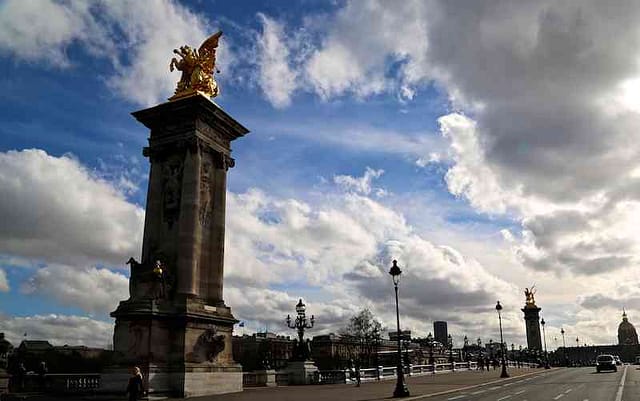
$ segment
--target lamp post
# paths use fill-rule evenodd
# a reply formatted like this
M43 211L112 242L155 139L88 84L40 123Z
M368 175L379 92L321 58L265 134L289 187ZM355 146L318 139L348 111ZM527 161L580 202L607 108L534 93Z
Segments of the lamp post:
M287 315L286 322L288 327L297 330L298 334L298 344L294 358L301 361L307 360L310 356L309 351L304 345L303 338L305 329L313 328L315 320L313 314L308 322L306 318L306 307L301 298L296 306L297 316L292 325L290 315Z
M506 369L506 364L504 348L504 344L502 327L501 320L501 313L502 307L499 301L498 300L495 308L498 314L499 318L499 323L501 340L502 358L502 371L500 377L503 378L508 378L509 376Z
M579 339L580 338L576 337L576 342L578 348L579 346Z
M455 367L453 357L452 348L453 350L453 340L451 334L449 334L447 338L447 346L449 350L449 362L451 365L452 372L454 370Z
M541 323L543 331L544 348L545 358L545 369L550 369L548 354L547 349L546 338L545 325L546 323L543 317L541 320Z
M565 337L565 332L563 328L564 327L561 327L561 331L563 347L564 365L567 366L568 366L568 358L566 350Z
M405 382L402 363L401 344L401 339L399 315L398 296L398 285L400 276L402 272L398 265L396 260L393 260L389 273L392 277L395 291L395 299L397 322L397 381L393 396L394 397L405 397L410 395L410 393Z

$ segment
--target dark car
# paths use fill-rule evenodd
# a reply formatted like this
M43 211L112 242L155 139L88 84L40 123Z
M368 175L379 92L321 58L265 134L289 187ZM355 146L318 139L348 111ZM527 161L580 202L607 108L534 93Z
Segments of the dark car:
M611 355L599 355L596 360L596 369L598 373L602 371L609 370L615 371L616 373L617 369L615 358Z

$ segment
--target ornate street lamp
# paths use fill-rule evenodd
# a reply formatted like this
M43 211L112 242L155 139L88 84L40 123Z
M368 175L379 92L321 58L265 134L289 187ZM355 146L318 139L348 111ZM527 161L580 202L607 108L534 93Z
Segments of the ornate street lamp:
M468 360L468 355L467 357L469 342L468 338L465 334L463 341L463 360L466 361Z
M541 320L541 323L543 331L544 346L545 360L545 369L550 369L548 354L547 349L546 338L545 325L545 321L543 317Z
M504 348L504 344L502 328L501 319L501 313L502 307L499 301L498 300L495 308L498 314L499 318L499 323L501 340L502 360L502 371L500 377L503 378L508 378L509 376L506 369L506 364Z
M576 342L578 348L579 346L579 339L580 338L576 337Z
M429 348L429 363L430 365L434 365L433 351L434 343L434 339L431 333L430 331L427 337L427 344ZM435 374L435 367L433 367L434 371Z
M314 315L313 314L308 322L306 318L306 307L301 298L296 306L296 310L297 316L292 324L290 315L287 315L286 321L288 328L297 329L298 333L298 341L297 348L294 355L295 360L305 361L310 357L308 348L304 346L303 338L305 329L313 328L315 321Z
M410 395L410 393L405 382L402 363L401 344L401 336L399 316L398 295L398 285L401 273L401 270L397 264L397 260L393 260L389 273L392 277L395 291L395 300L397 320L397 381L393 396L394 397L405 397Z

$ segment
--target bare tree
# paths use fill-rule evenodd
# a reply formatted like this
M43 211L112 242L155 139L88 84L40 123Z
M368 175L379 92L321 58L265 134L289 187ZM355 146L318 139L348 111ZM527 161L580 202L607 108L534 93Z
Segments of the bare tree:
M348 325L340 331L340 337L348 353L349 358L352 364L351 368L355 369L355 373L358 387L360 384L360 369L373 363L372 358L377 353L381 338L382 325L375 317L369 309L365 308L351 318Z

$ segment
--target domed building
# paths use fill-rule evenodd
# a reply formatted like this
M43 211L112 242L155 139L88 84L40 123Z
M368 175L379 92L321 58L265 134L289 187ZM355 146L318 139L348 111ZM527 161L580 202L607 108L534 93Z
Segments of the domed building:
M629 322L625 311L623 309L622 321L618 328L618 337L619 345L639 345L638 336L635 327Z

